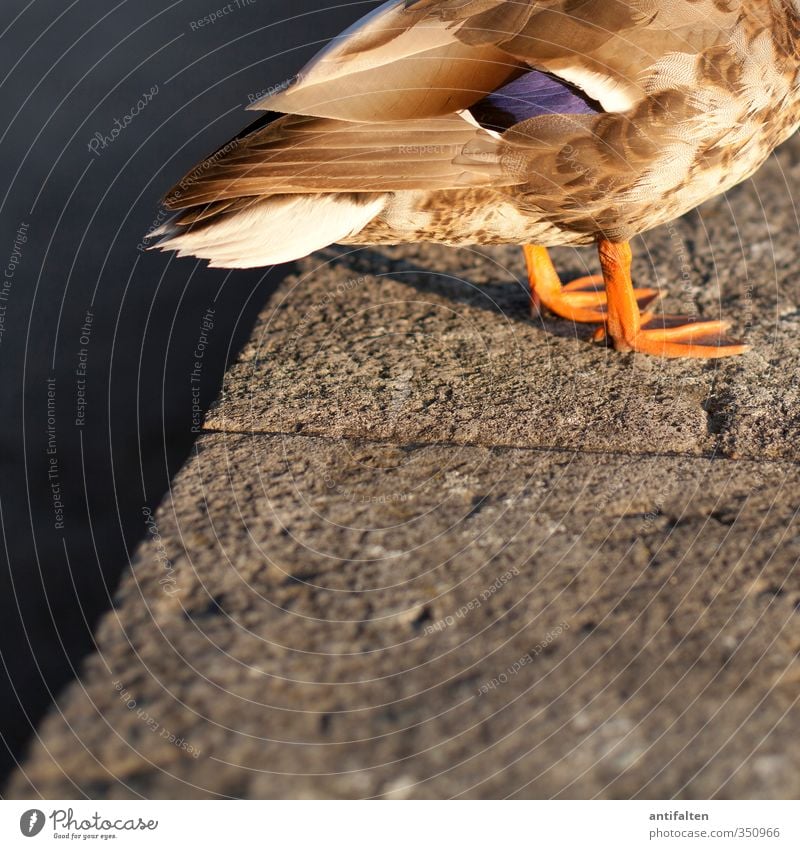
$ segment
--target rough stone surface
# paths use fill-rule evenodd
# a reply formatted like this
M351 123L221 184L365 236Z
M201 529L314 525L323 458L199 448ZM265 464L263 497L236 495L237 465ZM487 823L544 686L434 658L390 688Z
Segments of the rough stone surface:
M667 310L730 318L754 350L740 359L707 362L659 361L588 344L589 331L558 320L529 321L518 250L457 251L424 245L373 251L333 250L305 261L264 312L199 440L98 632L98 650L40 728L40 739L10 783L9 795L145 797L797 797L800 705L799 465L800 284L795 275L798 227L788 182L800 175L795 139L750 183L637 244L636 278L668 288ZM594 269L590 253L560 251L555 256L566 277Z

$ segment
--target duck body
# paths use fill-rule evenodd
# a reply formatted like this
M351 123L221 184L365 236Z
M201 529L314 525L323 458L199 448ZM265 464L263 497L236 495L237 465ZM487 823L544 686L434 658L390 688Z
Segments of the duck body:
M509 168L522 167L529 178L526 182L498 189L476 188L438 192L411 192L388 199L384 211L359 234L372 244L424 240L435 232L439 240L453 245L476 244L536 243L548 246L593 244L600 235L619 242L671 221L750 177L800 125L800 62L795 39L786 37L798 26L795 10L783 4L732 2L726 14L708 15L699 28L695 23L665 31L656 29L659 12L644 29L660 53L637 46L637 26L617 32L602 46L608 54L630 56L628 64L641 69L610 95L611 105L624 110L576 115L542 115L506 129L499 157ZM550 71L581 79L561 58L540 63ZM598 98L609 98L606 80L586 84ZM688 8L707 4L671 4L671 14L681 18ZM526 27L538 31L535 12Z
M205 258L221 267L252 267L295 259L333 242L375 245L427 241L456 245L520 244L542 246L627 243L633 236L674 219L750 176L800 124L800 0L390 0L341 35L287 85L251 107L271 113L192 171L164 200L175 216L161 229L159 247Z

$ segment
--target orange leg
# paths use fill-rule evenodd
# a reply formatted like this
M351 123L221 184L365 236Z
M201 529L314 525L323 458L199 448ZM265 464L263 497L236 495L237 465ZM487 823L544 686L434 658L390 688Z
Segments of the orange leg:
M529 279L532 315L538 315L542 307L559 316L576 322L597 323L605 323L607 319L607 295L603 288L604 276L594 275L579 278L563 286L555 269L546 248L530 245L523 245ZM638 304L642 309L660 297L660 292L656 289L633 290Z
M722 357L740 354L748 350L748 346L727 338L724 333L730 325L723 321L710 321L694 322L687 316L672 316L660 318L657 322L650 317L642 317L634 292L630 274L631 252L628 242L616 243L601 239L597 245L607 294L607 326L595 333L595 338L601 338L607 333L617 351L633 351L665 357Z

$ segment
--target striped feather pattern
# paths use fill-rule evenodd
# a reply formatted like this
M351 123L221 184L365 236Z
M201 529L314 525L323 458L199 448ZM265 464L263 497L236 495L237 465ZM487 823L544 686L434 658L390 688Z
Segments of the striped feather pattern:
M193 231L202 230L205 255L213 256L216 236L227 241L225 261L235 262L230 224L256 207L278 216L289 208L293 217L320 214L329 225L335 204L271 204L278 197L328 198L345 192L352 222L360 222L364 208L374 215L342 238L348 242L377 243L429 240L458 244L533 241L548 245L589 243L601 236L620 241L672 219L749 176L800 124L800 22L795 2L784 0L390 0L336 39L289 84L255 106L279 112L231 142L191 172L166 198L165 204L177 213L169 225L170 247L187 247ZM272 253L248 250L250 259Z

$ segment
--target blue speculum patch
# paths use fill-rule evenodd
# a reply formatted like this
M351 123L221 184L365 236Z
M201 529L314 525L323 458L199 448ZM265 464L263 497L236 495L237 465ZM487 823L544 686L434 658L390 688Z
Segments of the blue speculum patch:
M590 98L579 89L553 75L537 70L527 72L488 95L470 108L470 112L479 124L485 128L502 132L515 124L538 116L558 114L596 114L604 111L600 104Z

